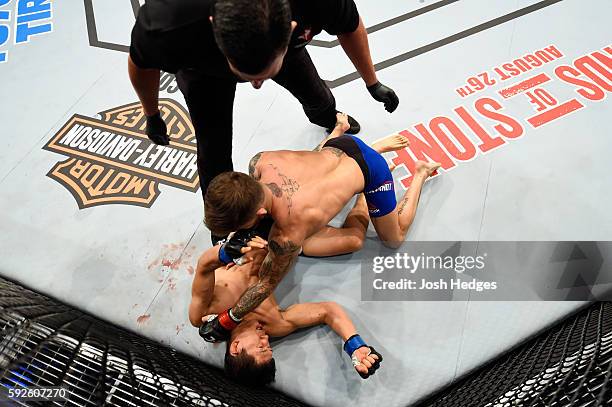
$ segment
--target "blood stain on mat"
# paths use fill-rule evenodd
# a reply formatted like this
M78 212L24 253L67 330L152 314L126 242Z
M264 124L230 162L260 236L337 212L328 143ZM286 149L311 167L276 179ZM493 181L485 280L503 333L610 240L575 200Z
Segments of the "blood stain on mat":
M180 325L176 325L176 335L177 335L184 329L185 325L186 324L182 324L179 326Z
M148 268L149 271L158 265L160 261L163 256L161 255L160 255L149 264L147 268Z
M187 267L187 272L191 275L193 275L195 271L193 265L192 267L191 265Z
M146 315L142 315L137 318L137 323L139 324L143 324L149 320L151 316L150 314L144 314Z
M168 267L173 270L177 270L180 266L182 262L181 258L173 260L165 259L161 262L163 266Z
M167 267L174 267L178 268L180 262L177 263L178 259L173 261L167 259L178 258L181 256L181 252L184 245L183 243L173 243L169 244L163 244L162 249L158 256L148 265L148 270L152 270L152 269L160 264Z

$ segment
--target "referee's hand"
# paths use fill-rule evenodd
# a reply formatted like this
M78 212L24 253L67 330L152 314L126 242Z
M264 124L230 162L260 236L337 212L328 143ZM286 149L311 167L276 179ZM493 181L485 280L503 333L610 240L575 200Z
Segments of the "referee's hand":
M383 84L379 82L367 88L372 97L377 101L383 103L386 110L391 113L396 110L399 104L399 99L395 92L390 88Z
M165 123L161 117L158 111L156 114L146 117L146 133L148 137L152 142L156 144L165 146L170 144L170 139L167 133L167 128Z

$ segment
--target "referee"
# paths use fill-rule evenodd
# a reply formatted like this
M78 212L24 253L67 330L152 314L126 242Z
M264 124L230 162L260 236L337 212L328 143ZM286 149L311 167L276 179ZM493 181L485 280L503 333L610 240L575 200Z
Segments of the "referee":
M400 102L395 93L377 80L370 53L366 30L353 0L147 0L140 10L132 31L128 66L129 76L147 117L146 133L153 142L162 145L170 144L166 126L159 113L158 102L160 70L176 74L178 85L185 98L196 133L199 177L202 195L205 195L208 184L217 174L233 170L232 156L232 126L234 97L237 82L249 82L258 90L266 79L272 79L292 93L300 102L310 122L326 128L334 128L336 120L336 103L331 91L318 74L305 46L322 30L337 36L341 45L361 76L373 98L384 104L387 111L393 112ZM349 117L351 127L349 133L357 133L360 129L359 122Z

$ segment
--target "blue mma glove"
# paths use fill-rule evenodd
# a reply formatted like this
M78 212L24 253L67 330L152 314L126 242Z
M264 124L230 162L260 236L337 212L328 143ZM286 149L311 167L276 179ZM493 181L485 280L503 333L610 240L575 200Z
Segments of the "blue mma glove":
M352 363L354 367L355 367L361 364L356 355L354 355L355 351L361 348L365 347L369 348L368 355L375 355L379 358L372 364L367 373L358 372L360 376L364 379L366 379L375 373L383 359L382 355L376 352L374 348L367 345L357 333L348 339L344 344L343 349L351 358Z
M233 262L240 265L239 260L243 255L241 251L242 248L247 247L248 244L257 234L255 230L250 229L248 230L239 230L234 233L231 238L222 244L219 253L219 260L226 265Z

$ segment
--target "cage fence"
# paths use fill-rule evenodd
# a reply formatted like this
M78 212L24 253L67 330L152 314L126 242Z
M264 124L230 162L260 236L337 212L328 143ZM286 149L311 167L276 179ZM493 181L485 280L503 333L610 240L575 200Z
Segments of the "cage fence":
M430 407L509 407L513 406L546 407L563 407L612 406L611 376L612 372L612 302L595 302L587 308L556 325L511 351L487 364L457 383L441 391L420 405Z
M304 406L304 404L271 389L254 389L242 387L225 378L222 371L172 349L112 325L6 280L0 278L0 399L7 405L39 406L116 406L120 407L149 406L216 406ZM67 390L64 400L48 401L22 401L8 398L8 390L41 387L60 386Z
M225 378L221 370L162 345L120 328L0 277L0 406L10 401L7 397L9 389L22 389L43 386L61 386L67 390L67 396L61 401L22 401L11 399L9 405L36 406L116 406L121 407L148 406L306 406L301 402L268 388L262 389L244 388ZM490 362L456 383L418 404L423 407L512 407L516 406L563 407L612 406L612 302L596 302L521 345Z

